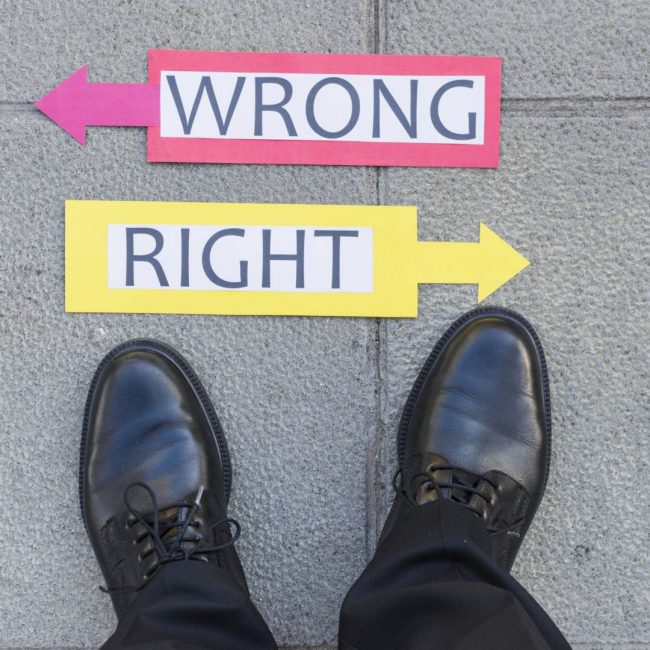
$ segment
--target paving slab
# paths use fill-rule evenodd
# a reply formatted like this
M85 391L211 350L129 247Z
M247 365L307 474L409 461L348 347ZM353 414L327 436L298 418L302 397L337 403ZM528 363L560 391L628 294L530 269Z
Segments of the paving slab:
M1 534L13 542L0 567L0 644L16 647L52 645L62 647L100 645L114 624L110 604L96 591L100 578L81 526L75 494L76 456L83 398L94 367L109 348L128 337L153 336L178 346L196 367L214 398L230 441L236 474L231 510L245 528L240 549L253 592L279 641L290 645L334 643L339 600L365 563L366 442L374 422L375 324L364 320L63 315L63 202L67 198L290 202L376 202L374 170L147 165L144 129L89 129L88 146L83 149L28 104L82 65L89 64L91 82L145 82L148 49L368 51L373 34L372 11L366 1L330 0L314 3L284 1L74 2L1 2L0 48L5 64L0 80L0 164L5 202L1 213L0 298L0 354L4 365L0 425L7 450L0 501L10 519L32 511L19 540L13 526L1 524ZM31 617L20 616L28 602Z
M538 598L573 643L650 643L647 614L650 609L650 557L647 552L650 496L645 484L650 462L647 428L650 420L648 366L650 264L647 195L650 166L650 143L629 136L649 128L647 114L620 119L550 118L505 115L503 123L503 153L499 171L446 170L389 170L382 173L380 200L392 204L418 204L420 211L420 238L438 240L477 240L479 221L491 226L533 264L486 301L522 312L537 329L548 355L553 403L554 446L552 471L545 499L514 568L515 575ZM395 467L395 432L403 404L418 371L436 341L454 319L474 304L474 287L421 287L419 319L383 321L380 340L382 420L379 492L382 520L393 494L387 487Z
M75 198L333 203L376 203L375 171L367 169L315 169L306 167L150 166L144 161L145 131L101 129L91 134L88 147L81 147L35 111L0 112L0 175L3 180L3 206L0 210L0 355L2 370L0 421L4 458L0 491L0 537L6 541L0 568L0 643L9 646L99 646L114 625L109 599L97 591L101 578L83 530L77 499L77 452L85 395L96 364L113 345L133 337L153 337L177 346L194 366L215 402L230 443L235 472L232 513L243 525L243 535L239 547L253 593L280 643L316 645L335 641L339 603L366 560L366 445L375 433L375 321L362 319L248 318L189 316L64 314L64 199Z
M647 31L650 20L650 3L640 0L564 0L549 2L526 0L487 3L468 0L381 0L381 50L386 53L467 55L497 55L503 57L504 75L503 96L509 98L570 97L647 97L650 93L650 70L647 64L648 56Z
M374 31L372 4L364 0L236 0L114 0L99 2L95 0L61 0L55 3L44 0L0 0L0 46L5 74L0 75L0 101L34 101L80 67L88 63L90 82L145 82L147 78L147 50L156 48L219 51L276 51L367 52L372 46Z

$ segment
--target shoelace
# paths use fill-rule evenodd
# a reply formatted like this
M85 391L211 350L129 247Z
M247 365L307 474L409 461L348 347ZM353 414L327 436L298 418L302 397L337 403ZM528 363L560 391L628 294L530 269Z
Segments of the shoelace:
M477 483L481 480L486 481L493 489L497 490L497 486L486 478L474 475L461 468L450 465L432 465L429 471L416 473L410 480L408 490L402 484L403 473L401 467L393 476L393 488L397 494L412 504L418 505L414 497L423 485L428 492L436 491L438 499L447 499L458 503L466 507L478 517L482 517L480 513L470 507L469 502L473 494L477 495L489 503L484 494L475 486L459 477L459 473L467 474ZM520 538L520 533L515 531L524 521L523 516L514 522L503 527L489 526L485 528L490 535L496 535L505 533ZM449 472L450 479L448 483L440 483L434 476L434 472L444 470ZM464 492L462 496L457 495L454 490ZM450 490L448 495L442 491L446 489Z
M165 507L165 510L177 509L177 516L169 520L160 521L160 511L155 493L146 483L136 482L129 485L125 490L123 496L125 506L135 520L127 525L131 528L140 523L145 530L135 541L140 544L147 536L152 538L154 548L139 556L140 561L153 553L158 554L155 566L145 574L145 579L140 585L112 588L100 586L100 590L106 593L123 593L140 591L163 565L174 561L187 560L209 561L205 555L223 550L236 542L241 532L241 525L234 519L228 518L207 524L206 535L218 528L228 526L229 539L222 544L214 546L205 546L205 536L197 532L192 536L187 536L189 528L197 529L201 524L194 519L199 508L205 487L200 486L194 502L184 518L177 518L184 508L188 508L188 504L177 504ZM152 507L152 520L150 521L132 505L129 499L129 494L136 486L144 489L150 498ZM163 539L166 533L176 528L178 531L171 541ZM230 530L234 526L234 533Z

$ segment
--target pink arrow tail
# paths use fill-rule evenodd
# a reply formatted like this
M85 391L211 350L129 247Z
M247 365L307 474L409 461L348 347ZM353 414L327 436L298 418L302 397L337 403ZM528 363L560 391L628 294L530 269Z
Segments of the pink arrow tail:
M159 124L159 86L152 84L135 84L131 83L119 84L88 84L85 102L86 125L125 126L155 126Z
M108 83L88 84L87 79L87 66L84 66L39 100L35 105L45 114L81 143L85 145L86 125L103 126L158 126L160 121L159 84Z

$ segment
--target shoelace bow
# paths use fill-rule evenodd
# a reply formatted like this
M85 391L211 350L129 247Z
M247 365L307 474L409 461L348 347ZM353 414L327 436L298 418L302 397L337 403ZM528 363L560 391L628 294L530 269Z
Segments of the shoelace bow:
M477 484L481 480L485 480L496 492L497 486L488 479L482 476L477 476L461 468L450 465L432 465L429 471L416 473L410 480L408 489L402 484L403 472L401 468L394 474L392 484L396 493L410 503L418 505L414 496L424 485L427 492L436 491L438 499L447 499L458 503L466 507L478 517L482 516L469 505L472 495L477 495L489 504L489 500L480 490L471 483L459 477L459 472L469 475ZM514 522L503 527L491 526L485 527L490 536L505 533L520 538L520 533L515 531L523 522L525 518L521 517ZM442 483L435 479L434 472L444 470L449 472L450 479L448 483ZM454 490L464 492L462 496L457 495ZM445 489L449 490L449 494L443 493Z
M207 524L205 536L196 530L202 526L202 522L194 519L200 506L205 487L200 486L193 504L177 504L165 507L164 510L176 510L176 516L166 520L160 520L160 511L155 493L146 483L136 482L126 487L123 497L125 506L134 519L127 527L132 528L138 523L143 526L144 532L135 539L135 544L140 543L150 536L154 547L138 556L140 562L153 553L157 553L157 561L153 568L146 573L142 584L134 586L111 588L100 586L100 590L106 593L135 592L140 591L163 565L174 561L187 560L209 561L205 555L223 550L236 542L241 532L241 525L234 519L228 518ZM129 492L138 486L146 491L151 501L151 520L147 519L140 511L133 507L129 499ZM205 546L205 537L214 530L228 525L229 539L225 542L215 546ZM165 535L174 529L179 529L171 540L165 540ZM184 518L180 517L181 512L189 507L189 510ZM188 531L192 527L194 535L189 536ZM234 533L230 530L234 526Z

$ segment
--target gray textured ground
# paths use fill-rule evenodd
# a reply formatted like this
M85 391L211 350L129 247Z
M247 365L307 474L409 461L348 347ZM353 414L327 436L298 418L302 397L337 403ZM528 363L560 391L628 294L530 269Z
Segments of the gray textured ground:
M153 336L177 345L195 366L213 396L231 443L236 472L233 512L245 527L240 548L253 592L280 642L294 648L332 648L336 635L337 605L370 554L389 499L386 486L394 465L394 433L399 410L420 364L451 320L474 305L474 287L423 287L418 320L67 315L63 313L63 201L68 198L415 204L420 208L422 237L445 240L475 240L482 219L530 259L533 265L494 296L492 302L521 310L537 327L549 357L554 403L554 465L546 498L515 567L516 576L546 607L575 646L584 650L638 650L650 648L648 384L648 230L650 87L647 38L650 6L645 0L622 1L318 0L107 2L0 1L0 168L3 199L0 211L0 430L3 460L0 481L0 648L83 648L99 646L114 625L109 601L95 589L101 581L79 517L76 493L77 450L83 400L94 367L109 347L130 336ZM85 149L35 110L31 102L86 62L92 81L144 81L149 47L220 50L266 50L500 55L504 57L502 162L500 170L437 170L236 166L148 165L146 161L143 129L91 129Z

